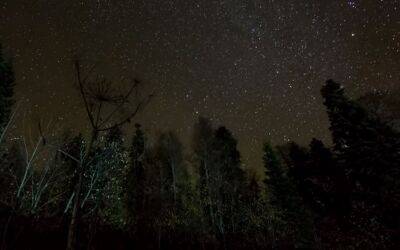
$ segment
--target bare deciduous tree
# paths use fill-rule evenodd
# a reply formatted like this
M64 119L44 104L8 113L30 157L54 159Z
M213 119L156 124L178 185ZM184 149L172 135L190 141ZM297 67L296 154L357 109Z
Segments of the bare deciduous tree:
M69 226L67 244L67 250L71 250L75 249L75 243L77 224L80 215L83 178L84 170L90 163L90 157L99 133L108 131L114 128L121 127L132 120L149 102L153 95L149 95L145 97L140 97L139 92L140 81L135 79L131 82L129 87L125 94L112 82L103 77L92 77L94 66L90 68L85 75L79 60L74 63L76 75L76 79L81 98L83 102L85 110L90 126L90 136L83 155L79 161L78 180L71 201L72 212Z

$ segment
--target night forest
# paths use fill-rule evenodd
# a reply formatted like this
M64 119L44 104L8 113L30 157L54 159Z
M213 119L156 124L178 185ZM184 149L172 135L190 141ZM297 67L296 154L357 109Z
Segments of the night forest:
M39 122L33 149L27 146L27 138L23 137L18 140L9 140L9 131L19 110L14 96L15 76L11 60L0 52L0 124L1 128L0 217L1 249L267 249L398 249L400 236L399 220L400 202L400 135L393 120L377 112L380 95L353 100L347 96L343 87L333 80L327 80L320 91L329 120L332 145L327 145L314 137L306 147L291 141L282 145L273 145L264 137L262 176L243 169L237 140L229 129L223 126L216 127L209 119L200 117L194 125L190 145L184 145L174 131L163 132L152 139L135 118L138 113L146 112L146 105L158 96L140 94L141 81L136 79L129 82L127 91L119 92L107 79L95 76L96 69L85 67L78 59L73 62L76 90L81 99L81 106L87 115L83 119L90 125L87 130L75 134L67 133L56 136L47 135L45 125ZM135 130L128 133L123 127L130 122L135 123Z

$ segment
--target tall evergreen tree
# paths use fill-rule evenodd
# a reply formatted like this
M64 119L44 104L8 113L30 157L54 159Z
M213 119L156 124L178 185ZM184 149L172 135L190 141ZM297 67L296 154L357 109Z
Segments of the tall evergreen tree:
M252 173L248 179L245 192L245 198L244 200L249 203L250 203L254 201L258 201L261 197L261 189L260 184L259 184L257 179L256 174Z
M259 232L265 233L264 223L263 219L265 211L264 202L262 199L261 187L259 183L255 173L252 173L248 178L244 192L244 195L240 209L244 211L242 217L246 220L244 225L241 225L241 229L243 232L253 234Z
M309 145L310 149L310 157L313 163L313 173L323 174L332 172L334 167L334 162L333 155L330 149L326 147L322 141L315 138L313 138Z
M284 204L287 196L286 192L288 184L288 180L285 177L285 173L279 158L278 155L270 144L266 143L264 146L264 152L263 159L264 163L265 175L264 183L266 187L266 192L269 199L272 205L277 206L285 206Z
M295 182L299 192L302 193L310 193L310 181L308 178L311 173L309 162L309 153L306 148L304 148L293 142L289 143L289 157L288 168L289 166L288 173L289 175Z
M344 89L336 82L329 80L321 91L331 124L330 129L332 133L335 151L338 159L338 167L342 168L346 175L351 210L347 211L347 215L352 217L350 229L361 237L359 241L366 246L373 244L384 244L388 235L383 228L390 231L399 230L399 217L395 210L400 210L400 199L396 196L400 191L399 187L400 143L399 134L375 117L371 117L361 106L344 95Z
M293 240L292 244L297 248L311 248L313 245L313 225L311 216L298 192L296 182L292 175L289 175L287 168L291 168L294 166L290 166L291 162L287 162L286 169L281 161L279 156L269 143L264 145L264 156L265 178L264 182L266 187L266 192L271 203L277 211L277 215L283 220L287 229L287 234ZM289 151L290 156L285 159L290 159L294 156L292 147L294 146L290 144ZM299 159L303 160L303 155L296 151L296 157L300 155Z
M379 90L372 92L367 93L356 100L364 108L373 116L378 117L382 121L386 123L397 131L400 132L400 98L398 98L400 91L400 87L396 86L394 89L383 91Z
M309 187L308 192L302 194L304 198L316 214L323 214L331 210L335 206L339 206L337 198L338 194L338 186L335 186L340 183L343 178L343 173L338 171L340 170L335 167L335 160L331 151L324 145L322 141L313 138L310 144L309 161L309 171L307 176Z
M126 183L126 209L128 220L128 224L131 226L139 224L140 220L143 219L144 206L145 202L145 172L143 160L144 160L145 148L145 136L139 124L135 124L136 129L133 137L132 142L130 149L130 163L129 168L127 172Z

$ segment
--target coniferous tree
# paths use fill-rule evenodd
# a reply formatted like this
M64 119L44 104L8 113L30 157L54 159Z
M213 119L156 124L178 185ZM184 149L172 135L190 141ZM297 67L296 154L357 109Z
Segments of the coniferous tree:
M245 233L253 234L262 232L263 234L265 231L263 227L264 225L263 216L264 210L264 206L262 198L261 187L255 174L253 173L249 177L245 187L243 200L241 205L243 206L239 209L244 210L243 217L246 220L244 225L241 226L242 231Z
M299 192L305 194L310 194L310 181L308 178L311 173L309 162L309 154L306 148L304 148L293 142L289 143L289 161L287 164L289 168L288 173L291 179L294 180Z
M321 91L331 124L330 128L338 161L338 167L343 169L346 177L349 200L347 215L353 218L348 225L356 242L362 246L367 246L371 244L382 245L389 241L387 232L399 229L399 220L398 213L392 212L400 209L400 201L396 194L400 191L398 181L399 177L400 149L400 143L399 134L375 117L371 117L361 106L344 95L344 89L336 82L329 80Z
M343 175L335 165L334 159L331 151L324 145L322 141L313 138L310 144L309 161L309 171L307 176L309 187L308 192L303 193L303 197L316 214L323 214L331 211L333 206L338 206L339 199L337 201L338 189L337 184L340 183L340 179Z
M146 246L150 248L154 248L160 246L163 235L162 226L164 225L163 221L166 216L163 213L161 175L161 171L160 164L158 164L157 153L154 147L150 147L145 134L139 124L135 124L136 130L133 136L131 145L129 150L130 162L126 179L126 209L128 230L134 238L139 247Z
M378 90L366 94L360 97L357 101L364 108L368 111L368 113L386 123L397 131L400 132L400 100L398 97L400 93L400 89L397 85L396 88L389 90L384 91Z
M286 188L288 185L287 180L285 177L285 173L279 158L278 155L270 144L266 143L264 146L264 153L263 157L265 173L265 178L264 182L267 189L266 192L270 201L273 205L280 206L284 206L285 200L287 196L286 192Z
M315 138L314 137L310 143L310 157L313 163L313 168L312 172L318 174L327 174L333 171L334 165L334 161L332 153L329 148L326 147L322 141Z
M312 218L304 203L297 189L297 184L293 174L289 174L287 168L292 168L293 157L303 164L304 156L301 150L293 152L293 148L298 146L293 144L289 145L289 156L285 159L291 159L291 161L285 163L289 166L285 168L278 155L270 144L264 144L264 155L265 179L266 191L270 201L277 211L277 215L284 221L287 230L284 234L288 237L292 238L294 247L297 248L311 248L313 244L313 229Z
M129 226L138 225L143 217L144 208L145 200L145 172L143 160L144 160L145 146L145 136L139 124L135 124L136 129L133 137L132 142L130 149L130 163L129 168L127 172L126 183L126 208L127 218Z
M292 207L290 200L290 184L279 155L273 147L269 143L265 143L263 149L263 157L265 178L264 179L265 191L268 204L270 204L273 210L264 212L273 212L275 219L278 223L271 229L276 233L272 239L274 246L275 242L279 242L282 238L286 238L292 235L293 229L289 224L289 220L286 211Z
M308 192L302 194L302 196L308 206L312 211L314 216L314 220L318 238L321 239L321 244L328 248L340 248L342 243L340 242L344 233L341 229L341 223L342 217L345 212L349 210L348 193L347 183L343 169L337 166L335 157L329 148L324 145L323 142L314 138L311 142L309 154L310 160L310 171L307 176L309 187Z
M245 192L245 199L246 203L250 203L253 201L258 201L261 197L261 188L259 183L258 182L257 177L255 174L251 174L249 178L248 179Z

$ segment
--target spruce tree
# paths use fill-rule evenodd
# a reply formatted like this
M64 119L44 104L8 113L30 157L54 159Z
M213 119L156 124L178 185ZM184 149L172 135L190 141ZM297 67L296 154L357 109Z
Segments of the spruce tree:
M329 80L321 91L331 124L330 128L332 135L339 168L342 168L346 176L349 198L349 209L346 215L352 217L349 230L353 231L355 235L360 235L360 240L356 240L360 247L375 244L382 246L386 242L389 234L382 233L386 230L390 231L399 229L399 216L395 211L400 209L400 201L396 194L400 191L399 186L400 144L399 134L377 118L372 116L358 104L344 95L344 89L336 82Z
M313 166L312 169L312 173L315 174L327 175L328 174L332 171L334 171L334 162L333 155L329 148L326 147L322 141L315 138L313 138L309 145L310 149L310 158L312 162Z
M290 161L288 163L288 168L289 166L288 172L289 176L294 180L297 188L299 192L305 194L310 192L310 182L309 177L311 173L309 162L309 153L306 148L304 148L293 142L289 143L289 157Z
M264 203L262 198L261 187L255 174L253 173L248 178L244 192L244 196L242 202L242 206L240 209L244 211L242 216L245 220L245 224L242 226L241 230L249 235L252 240L256 233L265 232L264 223L263 219L265 211Z
M139 224L143 218L145 199L145 171L143 161L144 156L145 152L145 135L141 128L140 123L135 125L136 128L134 136L133 136L129 154L130 158L130 164L127 172L126 183L126 210L128 224L129 228Z
M288 181L279 158L278 155L270 144L267 142L264 146L264 152L263 159L264 163L265 175L264 183L266 187L266 192L269 200L273 206L286 207L285 203L287 199L288 194L287 193Z
M307 193L303 194L306 201L317 215L326 213L334 207L339 205L339 200L337 200L338 188L337 184L341 183L340 181L344 174L336 168L332 152L325 146L323 142L317 139L313 138L310 144L309 158L309 172L307 176L310 185Z
M313 244L313 223L311 215L309 211L306 207L298 191L295 179L288 172L287 168L293 168L290 165L294 158L289 157L286 159L291 159L291 162L286 162L287 166L285 168L278 155L269 143L264 144L264 156L265 178L264 182L266 187L266 192L272 206L275 208L280 219L284 221L285 226L295 248L311 248ZM289 155L293 157L293 152L289 151ZM302 159L303 155L298 158Z
M252 174L248 179L245 191L245 195L244 193L246 203L250 203L259 201L261 197L261 188L259 183L255 174Z

